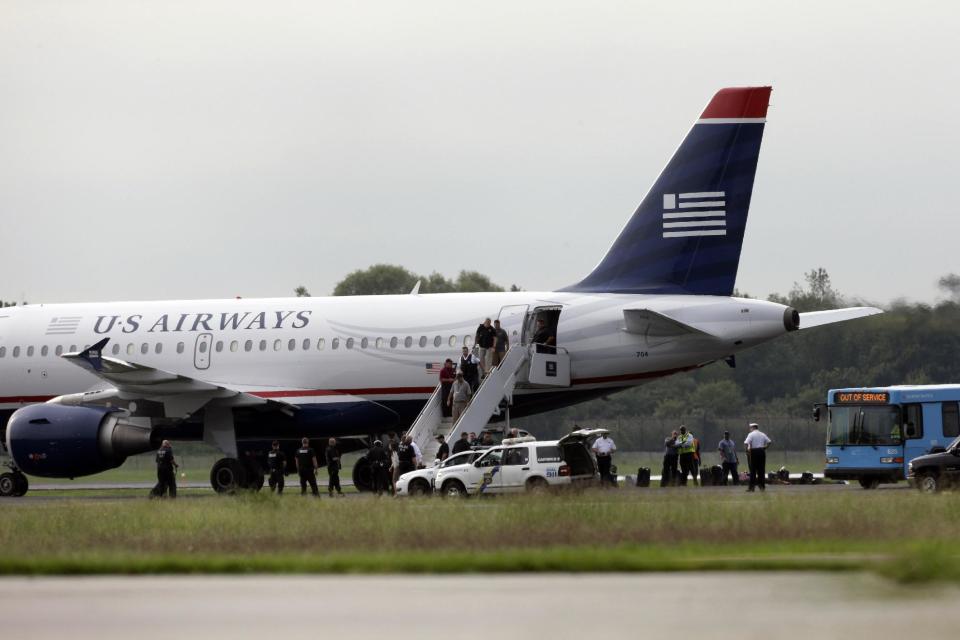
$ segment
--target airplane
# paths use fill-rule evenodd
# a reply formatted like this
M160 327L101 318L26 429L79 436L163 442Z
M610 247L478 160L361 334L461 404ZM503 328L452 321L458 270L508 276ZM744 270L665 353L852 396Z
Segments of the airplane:
M771 86L724 88L715 94L598 265L579 282L551 291L392 295L26 305L0 310L0 428L11 471L0 476L1 495L22 495L28 488L27 476L75 478L117 467L129 456L154 450L162 439L207 442L225 454L211 469L211 484L219 493L263 486L256 462L276 438L289 455L301 439L343 438L341 451L365 449L378 434L409 429L428 442L440 428L451 439L470 415L471 426L551 410L601 397L656 379L721 361L734 365L737 353L791 332L877 314L879 309L863 307L802 313L779 303L733 296ZM513 341L505 359L486 379L457 425L440 426L437 378L440 363L472 345L476 327L485 317L499 318ZM535 320L542 320L556 335L556 347L531 344ZM370 485L362 457L352 473L360 488Z

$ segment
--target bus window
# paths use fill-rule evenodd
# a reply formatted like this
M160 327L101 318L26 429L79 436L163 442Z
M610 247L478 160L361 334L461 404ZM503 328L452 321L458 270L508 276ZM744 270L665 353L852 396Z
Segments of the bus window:
M942 405L942 417L943 435L946 437L955 437L960 436L960 413L957 402L944 402Z
M902 443L900 409L895 406L866 406L848 405L846 406L831 406L828 410L828 445L842 446L853 445L898 445Z
M909 404L904 406L904 415L905 437L909 439L919 438L923 437L922 405L918 404Z

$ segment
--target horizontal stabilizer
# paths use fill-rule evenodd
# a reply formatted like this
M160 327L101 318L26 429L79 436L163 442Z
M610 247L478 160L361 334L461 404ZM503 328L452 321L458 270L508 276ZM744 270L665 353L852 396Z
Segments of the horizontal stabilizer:
M855 307L849 308L800 313L800 318L799 329L802 330L824 325L875 315L883 313L881 309L870 307Z
M640 335L650 338L669 338L695 335L710 336L712 335L662 314L646 309L624 309L625 330L629 333Z

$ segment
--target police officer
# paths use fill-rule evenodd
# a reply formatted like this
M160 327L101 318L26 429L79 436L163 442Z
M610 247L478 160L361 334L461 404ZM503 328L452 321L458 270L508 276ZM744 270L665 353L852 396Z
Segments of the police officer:
M168 490L170 498L176 498L177 489L176 484L175 468L180 468L175 460L171 444L169 440L163 440L156 454L157 474L158 481L151 493L151 497L165 497Z
M367 453L367 460L371 466L373 481L373 490L379 497L389 486L389 479L387 474L387 470L390 465L389 457L380 440L375 440L373 448Z
M750 471L750 480L748 492L753 492L758 485L761 492L765 491L765 474L766 450L772 442L770 438L759 429L759 425L755 423L749 423L750 431L744 442L747 449Z
M677 440L677 446L679 455L680 475L680 485L687 486L687 477L693 473L693 478L694 484L697 484L697 478L695 474L695 460L696 444L692 433L688 432L686 426L681 426L679 430L679 436Z
M325 453L327 467L329 476L328 487L329 496L333 497L334 488L338 495L342 496L342 492L340 484L339 474L341 466L340 463L340 454L336 446L337 443L335 438L330 438Z
M617 479L611 474L612 460L612 455L616 450L616 446L612 438L610 438L608 433L604 432L593 444L592 449L595 455L600 476L601 487L607 484L617 487Z
M271 491L275 491L279 495L283 493L285 482L284 477L286 465L286 458L284 453L280 449L278 441L274 440L272 444L272 450L267 454L269 473L269 484Z
M303 438L301 447L296 451L295 462L299 477L301 489L301 495L305 495L307 484L311 486L311 491L314 496L319 497L319 493L316 478L316 472L318 465L315 451L310 447L308 438Z
M435 459L441 462L445 460L449 457L450 453L450 448L445 439L443 435L437 435L436 438L439 443L439 447L435 457Z
M408 436L402 439L398 447L397 453L399 461L398 476L416 469L415 464L416 454L412 444L412 438Z

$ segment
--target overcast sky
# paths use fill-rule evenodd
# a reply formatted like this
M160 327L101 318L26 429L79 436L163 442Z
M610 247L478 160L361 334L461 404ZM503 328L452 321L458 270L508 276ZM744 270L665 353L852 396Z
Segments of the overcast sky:
M737 284L755 297L786 291L812 267L826 267L840 292L882 302L901 296L918 301L937 300L936 278L960 268L960 223L957 216L960 4L915 2L502 2L50 2L2 0L0 12L0 299L27 298L30 302L289 295L301 283L315 295L327 294L346 273L379 262L398 263L418 273L479 270L501 284L548 290L576 282L598 262L716 88L765 83L774 87Z

